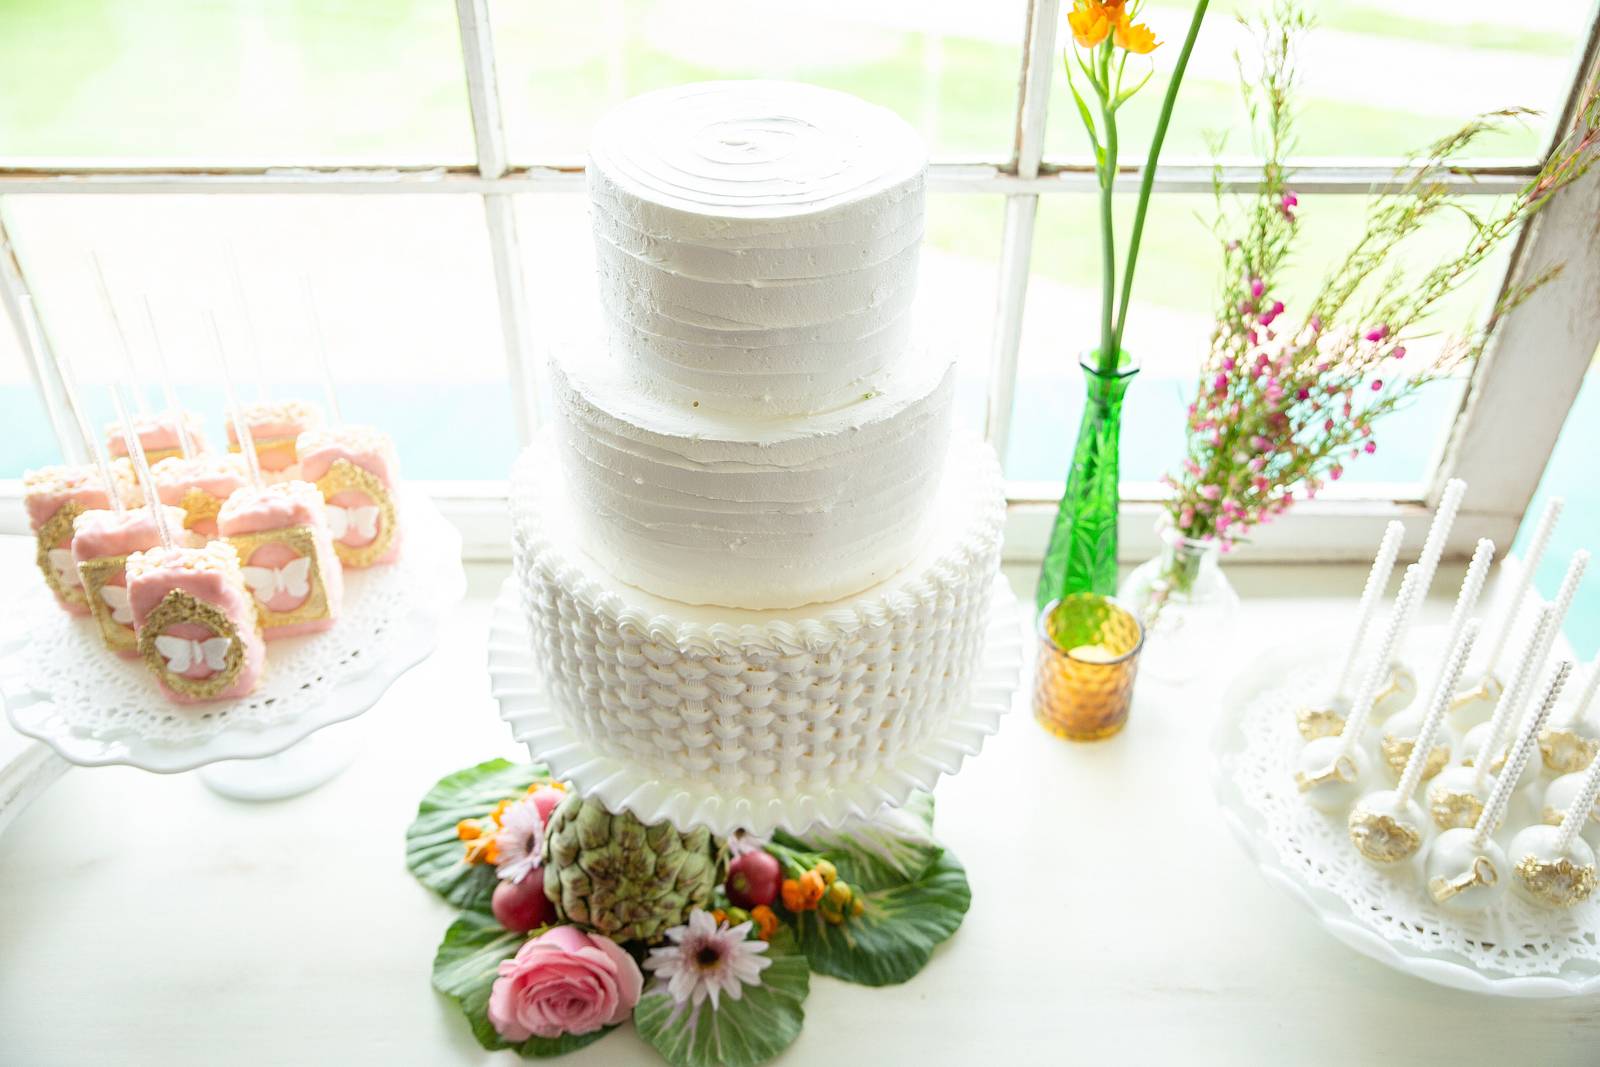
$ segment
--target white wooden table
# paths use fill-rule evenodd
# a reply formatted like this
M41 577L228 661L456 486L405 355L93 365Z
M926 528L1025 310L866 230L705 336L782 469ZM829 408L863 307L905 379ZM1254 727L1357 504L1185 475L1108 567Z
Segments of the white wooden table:
M1080 746L1053 739L1030 719L1025 689L1011 718L979 758L939 789L938 833L968 867L974 902L962 928L913 982L872 990L814 976L804 1032L782 1064L1147 1064L1600 1063L1600 1001L1501 1001L1446 990L1394 973L1332 941L1301 906L1261 880L1222 826L1208 789L1206 743L1217 696L1233 667L1220 664L1214 678L1179 690L1141 681L1130 728L1111 741ZM511 1064L513 1055L479 1050L454 1006L429 988L429 962L453 911L413 881L403 866L403 832L423 791L440 776L487 757L520 757L488 696L483 647L491 600L504 568L470 567L471 590L436 655L399 682L370 714L347 727L364 733L364 756L338 780L302 798L259 806L226 801L188 775L165 778L125 769L71 770L0 835L0 1063L12 1067L63 1065ZM1337 597L1346 612L1362 578L1355 569L1239 568L1230 571L1246 600L1241 630L1265 644L1328 622ZM576 1065L659 1063L629 1031L559 1061ZM16 573L14 543L0 557L8 582Z

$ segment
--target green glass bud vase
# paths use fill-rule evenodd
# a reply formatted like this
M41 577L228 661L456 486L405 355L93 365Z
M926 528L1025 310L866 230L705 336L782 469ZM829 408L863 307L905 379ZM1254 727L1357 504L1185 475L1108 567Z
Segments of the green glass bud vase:
M1109 597L1117 587L1120 429L1124 396L1140 366L1127 352L1121 352L1115 368L1101 369L1098 352L1088 352L1079 358L1086 384L1086 400L1064 495L1060 503L1044 559L1036 595L1036 605L1041 612L1047 603L1079 593L1092 592Z

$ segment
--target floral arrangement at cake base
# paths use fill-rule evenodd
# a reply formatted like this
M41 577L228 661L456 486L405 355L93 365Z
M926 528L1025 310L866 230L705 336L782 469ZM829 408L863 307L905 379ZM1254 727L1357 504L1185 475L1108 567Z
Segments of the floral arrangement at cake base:
M933 799L928 793L874 820L762 841L741 833L719 840L703 829L680 831L665 823L651 825L576 795L538 766L494 760L446 776L425 795L406 837L408 867L421 883L462 911L446 932L433 963L433 986L458 1004L480 1045L529 1057L556 1056L593 1043L628 1021L669 1063L683 1067L762 1064L785 1050L800 1034L812 971L868 986L894 985L912 978L960 925L971 898L963 867L932 837Z

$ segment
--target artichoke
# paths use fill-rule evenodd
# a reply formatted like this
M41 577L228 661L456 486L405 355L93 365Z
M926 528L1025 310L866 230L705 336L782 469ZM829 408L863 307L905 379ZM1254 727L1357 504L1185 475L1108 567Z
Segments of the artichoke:
M547 825L544 861L544 889L562 920L591 928L617 941L658 941L669 927L684 923L691 909L710 907L717 878L712 837L703 827L683 834L665 822L648 826L629 813L611 813L596 801L570 794L553 813Z

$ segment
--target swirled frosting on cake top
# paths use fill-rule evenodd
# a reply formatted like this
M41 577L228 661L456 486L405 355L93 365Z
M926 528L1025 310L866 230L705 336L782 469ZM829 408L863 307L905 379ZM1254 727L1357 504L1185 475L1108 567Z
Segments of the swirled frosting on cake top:
M800 414L831 409L872 381L905 350L923 228L926 154L917 134L894 113L840 92L796 83L751 81L695 84L644 94L613 111L598 125L591 147L589 182L602 307L614 347L636 363L644 380L665 395L725 411Z

